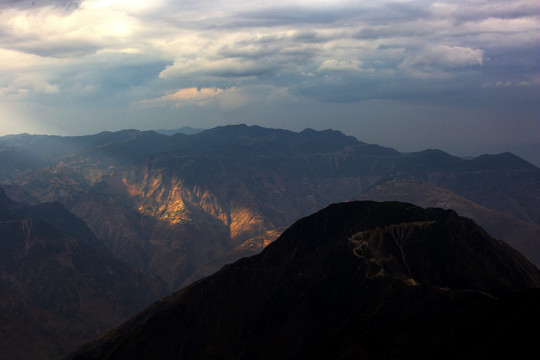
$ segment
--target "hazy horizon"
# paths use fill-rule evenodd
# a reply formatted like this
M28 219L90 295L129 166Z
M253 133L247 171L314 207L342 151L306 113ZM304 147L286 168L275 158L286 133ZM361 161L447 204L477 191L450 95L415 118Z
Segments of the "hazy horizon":
M305 128L320 130L332 128L365 142L393 147L405 152L437 147L459 157L510 151L522 155L540 142L540 4L537 0L453 1L294 1L256 2L218 1L145 1L57 0L34 1L18 0L0 0L0 135L23 133L79 135L133 128L140 129L211 128L216 126L241 123L300 131Z

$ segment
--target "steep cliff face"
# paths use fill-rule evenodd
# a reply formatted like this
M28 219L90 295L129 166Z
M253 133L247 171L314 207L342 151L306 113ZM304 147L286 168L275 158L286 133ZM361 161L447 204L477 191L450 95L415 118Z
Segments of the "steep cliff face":
M418 359L445 358L482 359L501 354L519 356L531 350L535 345L526 326L540 321L540 311L535 303L540 297L538 290L509 297L507 294L540 286L540 271L516 251L491 237L470 220L458 216L455 212L438 209L424 209L405 203L350 202L331 206L294 224L259 255L242 259L158 302L116 329L79 350L67 359L174 359L178 358L201 359L296 359L300 358L335 359L362 358L373 359L413 358Z
M231 231L226 218L224 223L220 218L223 214L215 205L211 208L205 206L210 195L186 189L181 183L167 182L162 175L155 174L156 178L146 177L141 184L130 184L120 176L103 178L83 197L73 206L72 211L76 214L83 217L99 238L104 239L107 247L119 258L137 267L155 274L168 283L171 289L177 289L199 267L211 261L231 248Z
M246 168L236 171L227 170L227 174L216 174L216 178L212 181L200 181L186 176L185 172L192 172L197 173L198 164L187 164L180 170L173 168L180 160L174 161L167 158L161 169L156 169L156 163L148 163L137 165L126 173L122 174L122 181L138 212L142 214L170 224L179 224L196 221L202 212L220 222L230 231L231 245L237 245L250 238L260 234L273 226L262 213L260 206L260 200L250 187L237 177L255 169ZM140 174L136 178L135 173Z
M52 358L71 350L83 342L112 327L165 294L165 284L153 276L141 272L119 261L108 252L103 245L80 219L71 214L59 203L40 204L33 206L24 206L10 200L0 187L0 288L4 289L0 310L6 321L2 325L2 331L11 334L0 339L1 348L9 349L9 359L31 359L30 354L42 351L45 358ZM30 346L13 346L12 340L20 344L25 335L36 334L36 343L27 338Z

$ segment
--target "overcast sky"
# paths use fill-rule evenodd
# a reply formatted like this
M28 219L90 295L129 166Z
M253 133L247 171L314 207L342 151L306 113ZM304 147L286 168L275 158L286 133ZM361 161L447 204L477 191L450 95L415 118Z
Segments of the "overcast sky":
M309 1L299 0L249 1L85 0L77 1L55 0L32 1L0 0L0 133L90 134L105 130L178 128L184 126L200 128L242 123L295 130L334 128L367 142L391 146L403 151L439 148L457 155L471 155L540 142L540 0L380 1Z

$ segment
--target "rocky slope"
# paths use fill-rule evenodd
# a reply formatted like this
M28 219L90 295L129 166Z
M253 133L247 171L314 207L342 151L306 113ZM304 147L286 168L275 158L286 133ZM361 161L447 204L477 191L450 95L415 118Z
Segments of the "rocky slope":
M114 330L80 349L66 359L255 359L348 359L353 358L376 359L412 358L417 359L487 359L496 356L518 356L526 354L535 347L534 336L528 328L540 320L540 291L527 289L540 287L540 271L520 254L502 242L494 239L469 219L460 217L453 211L438 209L424 209L405 203L350 202L333 205L294 224L260 254L240 260L158 302Z
M25 206L10 200L0 187L0 286L3 295L0 304L1 332L0 343L0 359L52 359L71 350L129 317L165 294L165 284L159 279L141 272L118 260L108 252L104 246L81 220L70 213L59 203L53 203Z

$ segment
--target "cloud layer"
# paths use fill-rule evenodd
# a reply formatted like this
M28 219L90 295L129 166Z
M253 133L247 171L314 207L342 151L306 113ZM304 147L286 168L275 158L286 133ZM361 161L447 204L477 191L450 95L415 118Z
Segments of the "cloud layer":
M475 113L482 125L493 126L493 143L505 133L502 120L489 121L492 107L513 109L529 135L536 124L532 117L538 109L540 72L537 55L540 47L540 4L537 0L443 1L253 1L149 1L61 0L31 1L1 0L0 8L0 109L28 109L19 113L18 118L30 118L40 114L44 129L59 131L58 122L63 118L65 132L93 132L112 121L99 119L115 115L118 127L125 126L147 128L152 124L142 122L145 118L162 119L155 127L172 126L175 119L182 118L185 124L211 126L226 122L246 122L272 126L272 118L291 116L292 127L341 127L348 131L359 129L355 135L371 127L359 121L358 110L371 108L374 101L412 108L424 107L425 111L414 111L415 116L432 116L435 108L463 109L463 113ZM297 119L303 106L306 114L325 114L341 104L351 111L339 110L341 122L335 123L320 116L310 119ZM432 125L433 131L448 125ZM74 121L73 114L86 114Z

